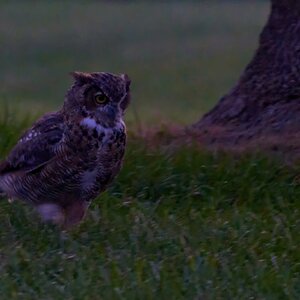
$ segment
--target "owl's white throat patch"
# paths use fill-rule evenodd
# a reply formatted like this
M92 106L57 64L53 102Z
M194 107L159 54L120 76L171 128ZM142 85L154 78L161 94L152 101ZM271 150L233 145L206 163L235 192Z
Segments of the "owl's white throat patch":
M99 128L99 130L103 128L101 125L97 124L95 120L93 118L87 117L83 119L82 119L80 124L87 127L91 129L95 129L96 127L97 131Z
M104 133L104 137L102 138L102 142L105 143L110 137L113 132L113 129L111 128L106 128L96 122L93 118L87 117L83 119L82 119L80 123L81 126L84 126L88 128L94 130L95 128L98 133L99 134Z
M89 117L85 117L87 118L83 118L80 123L81 126L84 126L90 129L96 129L98 133L102 132L110 134L114 129L120 130L124 130L125 126L123 121L121 120L117 123L115 127L108 128L104 127L96 122L93 118Z
M107 134L109 134L113 131L112 130L111 128L106 128L102 126L103 125L97 123L94 119L90 117L85 117L87 118L82 119L80 123L80 125L88 128L89 129L96 129L99 135L101 133Z

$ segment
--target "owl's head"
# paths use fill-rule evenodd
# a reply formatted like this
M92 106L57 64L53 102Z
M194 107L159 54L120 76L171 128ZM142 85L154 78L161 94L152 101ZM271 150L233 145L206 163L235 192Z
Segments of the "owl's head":
M66 95L64 106L64 112L69 115L72 114L74 118L80 116L93 118L98 123L106 127L113 126L122 119L124 113L130 102L130 80L128 76L124 74L120 75L116 75L109 73L99 72L91 73L73 72L72 75L75 81L73 85Z

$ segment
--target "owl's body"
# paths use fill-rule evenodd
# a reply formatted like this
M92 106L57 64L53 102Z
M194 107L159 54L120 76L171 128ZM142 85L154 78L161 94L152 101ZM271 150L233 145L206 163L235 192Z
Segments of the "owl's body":
M120 170L125 150L126 136L125 125L122 118L129 101L129 79L125 76L117 76L106 73L75 73L75 84L68 93L62 110L45 115L32 126L22 137L4 162L0 166L0 189L10 198L24 200L36 206L44 219L58 223L63 223L67 226L77 223L81 220L91 200L105 190Z

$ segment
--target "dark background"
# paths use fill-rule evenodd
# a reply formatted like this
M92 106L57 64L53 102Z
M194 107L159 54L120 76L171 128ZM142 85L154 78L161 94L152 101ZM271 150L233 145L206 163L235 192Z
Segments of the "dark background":
M230 89L249 60L257 44L258 35L267 17L269 6L267 1L252 1L56 1L12 1L0 4L0 100L20 109L38 114L50 110L56 109L61 105L65 93L71 82L68 72L75 70L86 71L107 71L119 73L128 73L132 79L133 101L127 117L128 121L135 122L138 116L140 120L150 123L158 119L170 120L182 123L190 123L195 121L215 104L219 97Z

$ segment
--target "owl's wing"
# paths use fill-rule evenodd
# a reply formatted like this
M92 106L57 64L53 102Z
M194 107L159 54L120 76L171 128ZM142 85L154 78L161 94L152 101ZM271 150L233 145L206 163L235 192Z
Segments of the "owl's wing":
M44 116L40 119L28 130L23 134L18 142L7 157L7 159L0 163L0 176L8 173L21 171L26 172L33 172L44 166L50 161L55 158L56 154L55 150L56 150L62 138L64 130L63 116L59 113L52 113Z

